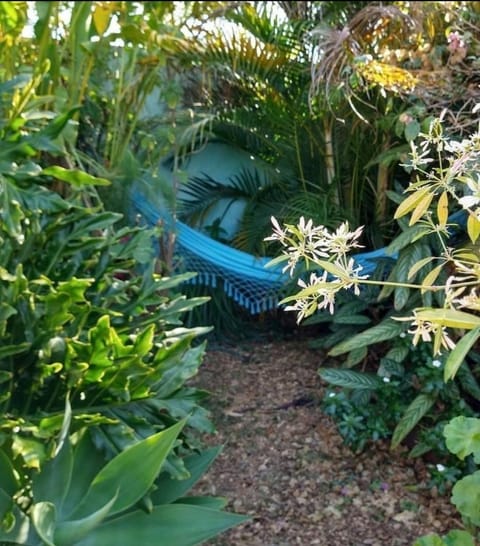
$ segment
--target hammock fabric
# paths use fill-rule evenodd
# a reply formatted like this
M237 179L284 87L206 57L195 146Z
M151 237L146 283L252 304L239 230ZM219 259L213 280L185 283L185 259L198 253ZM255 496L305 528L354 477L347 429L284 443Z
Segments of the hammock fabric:
M242 251L221 243L177 220L174 228L176 232L176 254L181 257L183 271L190 271L198 273L189 283L213 287L222 286L226 294L252 314L277 309L286 285L292 282L291 276L282 272L282 263L272 267L265 267L271 258L258 258ZM136 211L146 223L152 226L165 219L165 213L150 203L141 193L132 192L132 201ZM363 267L362 274L372 274L381 259L391 258L383 248L373 251L354 255L355 263Z

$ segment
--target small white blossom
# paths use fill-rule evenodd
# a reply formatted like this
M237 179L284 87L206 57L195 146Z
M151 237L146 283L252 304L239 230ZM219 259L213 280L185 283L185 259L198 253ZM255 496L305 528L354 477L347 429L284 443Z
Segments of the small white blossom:
M439 360L436 359L432 361L432 366L436 368L440 368L442 366L442 362Z
M480 297L474 288L470 293L463 297L457 299L453 302L460 308L465 308L474 311L480 311Z
M386 383L390 383L390 381L391 381L389 377L385 376L384 378L383 376L383 382Z
M470 193L458 199L459 204L465 209L471 209L480 203L480 178L477 173L476 180L472 177L466 179L466 183L470 191Z
M438 464L436 465L437 471L442 472L443 472L447 469L446 468L445 466L441 464Z

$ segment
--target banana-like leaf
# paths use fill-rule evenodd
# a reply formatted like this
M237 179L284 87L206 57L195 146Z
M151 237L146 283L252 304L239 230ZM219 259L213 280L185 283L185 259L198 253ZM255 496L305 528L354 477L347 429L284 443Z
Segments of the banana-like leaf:
M79 506L72 514L72 518L80 519L98 510L118 493L116 501L110 511L111 516L129 508L143 497L152 486L177 438L185 424L185 419L169 428L145 439L127 448L108 463L95 477Z
M121 544L149 546L193 546L201 543L225 531L250 519L246 516L214 510L200 506L175 504L154 507L151 513L136 511L109 521L101 525L75 546L117 546Z

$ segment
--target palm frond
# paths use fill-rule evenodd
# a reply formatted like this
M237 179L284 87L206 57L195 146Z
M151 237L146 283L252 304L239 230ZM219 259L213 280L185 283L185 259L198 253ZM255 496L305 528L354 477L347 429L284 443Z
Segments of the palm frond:
M182 187L181 194L178 204L179 215L193 225L202 222L205 218L218 203L227 201L224 214L227 214L230 207L235 201L250 202L256 202L258 193L267 187L276 185L266 173L244 168L238 174L231 177L226 181L219 181L204 173L200 176L191 177Z

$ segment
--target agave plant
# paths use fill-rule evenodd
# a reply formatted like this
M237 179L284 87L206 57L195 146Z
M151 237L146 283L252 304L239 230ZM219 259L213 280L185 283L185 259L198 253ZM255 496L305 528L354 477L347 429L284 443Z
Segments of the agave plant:
M107 463L95 447L86 428L71 436L67 433L72 414L68 402L62 430L55 448L54 456L43 463L40 469L27 476L18 473L9 454L0 450L0 519L1 523L0 536L1 543L29 546L74 546L132 544L139 541L145 546L194 545L246 520L243 516L222 512L225 499L210 497L183 497L185 493L209 466L219 451L214 449L190 456L185 462L191 478L184 481L172 480L161 471L185 421L181 421L165 430L148 437L123 451Z

